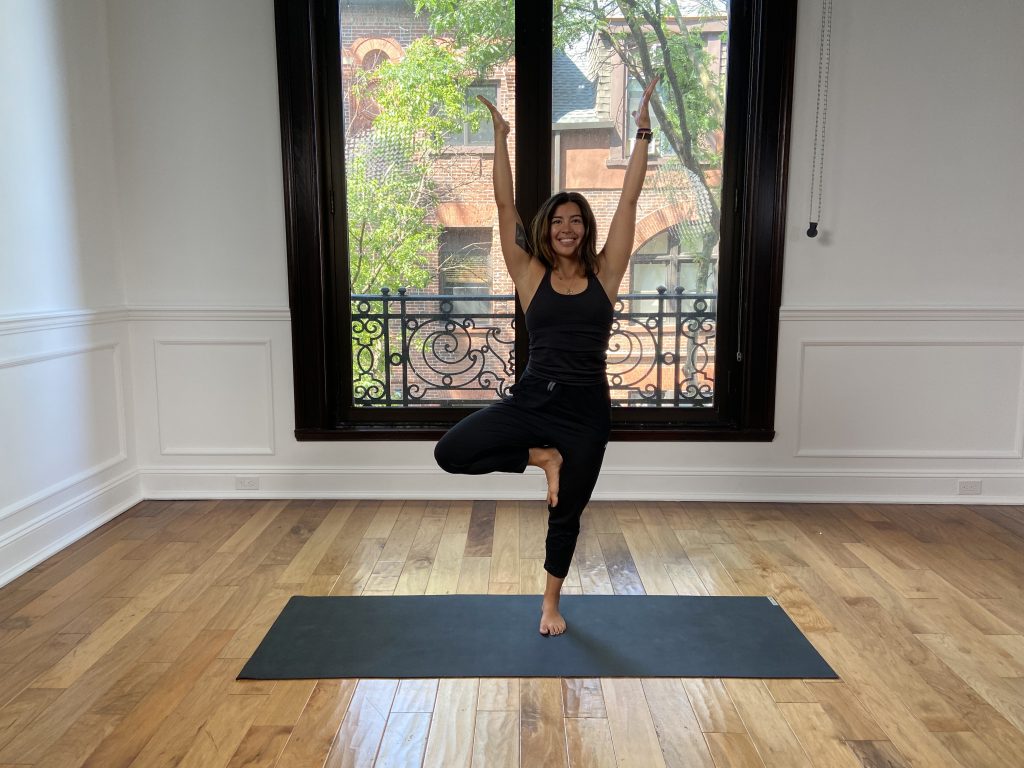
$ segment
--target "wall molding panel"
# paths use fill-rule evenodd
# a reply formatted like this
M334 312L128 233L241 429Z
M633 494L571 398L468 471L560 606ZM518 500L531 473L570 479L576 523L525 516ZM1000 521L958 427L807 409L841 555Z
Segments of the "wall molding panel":
M158 440L161 455L274 455L275 415L273 395L273 364L270 338L154 338L154 354ZM263 391L255 398L249 390L257 382L262 382ZM233 435L244 432L246 440L233 443ZM257 350L248 361L242 353L250 348ZM174 430L190 430L200 434L177 435Z
M0 585L5 584L142 500L135 450L135 425L132 411L133 381L130 374L131 330L124 308L43 312L0 318L0 389L7 399L3 427L3 437L13 452L0 467Z
M796 458L884 459L1024 459L1024 341L997 340L978 338L946 339L831 339L800 340ZM975 448L898 447L897 440L924 434L934 444L944 440L949 444L975 442ZM890 437L892 445L867 446L877 436ZM1002 430L1002 445L984 445ZM838 442L834 446L822 445L826 431ZM816 357L826 358L809 367L809 360ZM973 385L972 376L977 376L981 383ZM843 438L856 445L842 445ZM860 364L852 365L855 355Z
M23 510L53 497L127 460L128 456L128 444L126 418L126 403L122 371L123 365L120 343L114 341L52 351L0 361L0 371L103 351L110 349L114 390L117 448L116 452L82 470L24 497L11 501L0 508L0 522L16 515Z

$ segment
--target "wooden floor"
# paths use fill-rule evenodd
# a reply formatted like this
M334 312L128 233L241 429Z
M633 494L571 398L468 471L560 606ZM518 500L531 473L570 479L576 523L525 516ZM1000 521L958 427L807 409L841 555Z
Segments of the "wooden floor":
M1024 508L605 502L590 505L566 590L573 593L773 595L842 677L840 682L691 679L580 679L236 682L234 677L287 599L294 594L528 593L541 591L545 512L540 502L223 501L143 503L0 590L0 765L63 766L421 766L688 766L701 767L798 766L987 766L1005 768L1024 764Z

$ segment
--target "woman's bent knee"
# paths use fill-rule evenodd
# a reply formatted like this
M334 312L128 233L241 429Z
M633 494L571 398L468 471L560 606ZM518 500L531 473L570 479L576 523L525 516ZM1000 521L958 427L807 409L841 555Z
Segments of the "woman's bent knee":
M437 464L445 471L449 473L459 473L460 467L450 446L450 442L443 437L434 447L434 457Z

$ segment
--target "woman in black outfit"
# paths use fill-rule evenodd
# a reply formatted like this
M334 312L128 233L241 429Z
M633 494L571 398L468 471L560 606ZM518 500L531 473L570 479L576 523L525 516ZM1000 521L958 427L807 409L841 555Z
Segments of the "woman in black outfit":
M435 459L444 470L454 473L524 472L528 465L542 468L548 484L549 522L544 565L547 575L540 627L541 635L560 635L567 627L559 611L560 588L567 575L579 532L581 516L596 483L610 431L610 395L604 368L615 302L632 250L638 200L646 173L651 132L648 103L657 81L656 77L648 84L636 113L637 139L626 170L621 195L602 250L596 248L596 220L586 199L576 192L560 192L547 201L533 220L528 243L514 203L512 174L507 146L509 125L491 102L478 96L491 112L495 137L493 178L502 254L524 310L529 340L529 364L506 398L468 416L452 428L435 446Z

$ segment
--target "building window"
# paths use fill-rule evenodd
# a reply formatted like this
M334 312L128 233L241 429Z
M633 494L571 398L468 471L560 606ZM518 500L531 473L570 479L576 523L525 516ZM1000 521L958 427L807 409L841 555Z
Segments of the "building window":
M646 294L657 295L662 288L666 294L674 294L678 291L686 295L703 296L709 303L709 309L713 311L716 294L717 258L713 258L704 264L701 258L701 248L695 238L680 234L681 227L660 232L638 248L630 262L630 286L629 295ZM637 298L632 301L631 307L634 312L648 313L657 311L657 299Z
M487 228L448 228L442 231L439 254L439 290L442 296L473 296L477 298L461 300L443 299L441 306L443 312L449 307L452 314L469 316L490 315L493 309L493 302L483 298L491 293L492 282L491 269L491 246L492 230Z
M472 115L473 119L467 119L463 124L461 130L450 134L446 139L446 143L451 146L488 146L493 145L494 138L492 121L487 117L487 113L477 99L477 95L482 95L494 104L498 104L498 84L473 84L466 89L466 96L465 107L468 114Z
M627 81L623 129L627 154L631 153L636 142L636 131L633 113L638 107L644 88L641 84L632 74L627 72ZM655 134L649 148L649 156L655 158L671 150L664 133L661 129L656 115L651 113L651 127Z
M486 335L438 310L430 285L465 293L484 283L472 268L478 236L454 230L492 229L489 153L453 151L453 145L486 147L492 141L489 122L467 127L466 108L482 87L492 98L501 84L503 112L511 122L517 206L527 221L549 195L556 161L576 175L565 186L584 189L600 217L615 206L611 183L618 171L605 165L609 150L594 146L595 137L616 134L611 79L601 63L632 55L652 41L640 17L612 19L608 25L558 27L603 30L593 51L572 59L582 85L593 83L594 102L578 106L560 143L552 140L553 19L517 2L481 43L473 67L457 60L466 41L445 35L402 5L308 0L275 3L277 29L295 383L296 435L301 439L435 439L475 404L452 407L476 386L483 400L493 400L527 364L526 331L507 298L510 289L495 252L491 252L491 287L505 302ZM656 368L637 372L628 398L647 408L624 402L613 411L613 439L771 440L773 436L774 392L795 33L795 1L714 0L709 4L729 42L726 104L708 106L704 113L722 124L691 130L692 152L681 151L676 136L670 144L680 156L674 188L653 186L646 226L656 234L682 224L702 227L701 266L685 241L670 235L640 248L628 291L661 281L685 288L711 262L714 299L650 321L628 316L635 307L619 305L618 350L633 338L650 337L659 345L639 360ZM405 112L361 128L369 134L354 142L343 116L345 51L358 36L377 35L387 14L405 14L384 24L404 51L373 71L381 115L398 99ZM422 370L441 362L454 366L429 383L440 395L430 403L418 399L410 358L443 348ZM614 357L609 346L611 387L625 392L636 366ZM349 284L352 252L362 253L363 283L358 296ZM556 3L559 14L605 12L606 5ZM383 378L379 392L359 402L354 383ZM662 364L684 370L688 380L660 384ZM472 10L441 3L446 24ZM461 332L480 349L455 348L446 338ZM658 379L656 403L642 402L653 379ZM353 161L345 150L358 144L367 154ZM671 131L679 120L670 112L660 133ZM663 144L658 168L673 165ZM429 339L421 335L429 322L441 329ZM454 300L469 315L474 299ZM654 30L662 39L675 33L667 26ZM685 91L665 98L684 105ZM480 370L454 369L480 360ZM706 366L712 343L719 357ZM697 188L688 198L672 190ZM720 149L719 166L706 159ZM715 143L696 146L713 133Z

